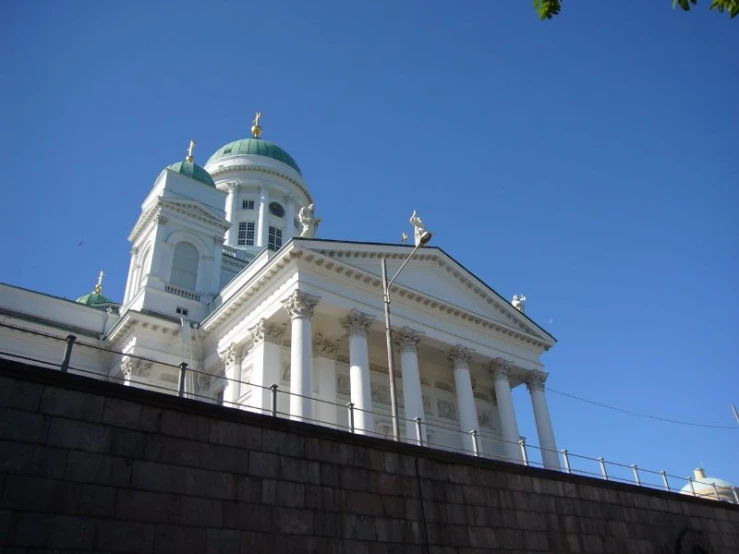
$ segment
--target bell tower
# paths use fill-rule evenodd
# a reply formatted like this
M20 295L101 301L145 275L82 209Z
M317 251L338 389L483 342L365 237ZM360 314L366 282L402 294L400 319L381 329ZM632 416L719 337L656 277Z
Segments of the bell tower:
M209 304L220 289L220 279L224 232L230 227L224 212L225 193L216 188L212 176L194 161L193 154L195 142L191 141L185 161L172 164L162 171L142 205L142 212L129 237L132 243L131 262L122 312L130 309L151 311L172 317L182 317L198 321L204 319L209 312Z

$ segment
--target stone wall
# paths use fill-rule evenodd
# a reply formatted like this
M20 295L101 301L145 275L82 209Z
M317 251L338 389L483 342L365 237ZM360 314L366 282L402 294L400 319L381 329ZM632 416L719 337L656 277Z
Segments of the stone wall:
M706 554L739 552L739 507L717 502L404 445L83 378L0 360L0 545L2 552L119 552L236 553L240 552L341 553L429 553L525 552L650 554L657 553Z

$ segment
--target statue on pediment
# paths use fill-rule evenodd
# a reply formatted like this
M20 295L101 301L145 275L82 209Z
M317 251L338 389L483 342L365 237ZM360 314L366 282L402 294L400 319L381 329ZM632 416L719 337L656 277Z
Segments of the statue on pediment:
M512 306L521 312L525 314L525 308L526 296L522 294L520 295L514 295L511 302Z
M302 229L300 237L309 238L314 238L317 234L317 229L322 219L315 217L315 204L311 204L305 208L305 206L300 209L298 216Z

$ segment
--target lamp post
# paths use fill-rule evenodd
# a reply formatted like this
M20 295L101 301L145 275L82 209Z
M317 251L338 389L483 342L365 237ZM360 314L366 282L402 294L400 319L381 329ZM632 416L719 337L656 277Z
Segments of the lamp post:
M392 285L398 276L417 251L420 248L428 243L432 237L432 234L424 228L421 220L414 211L410 221L415 226L415 247L407 257L395 273L392 279L388 280L387 265L386 259L383 257L381 261L382 272L383 294L386 339L388 362L389 383L391 402L391 414L393 433L393 437L395 441L400 441L398 411L395 382L394 359L394 354L392 346L392 336L390 310L390 290Z

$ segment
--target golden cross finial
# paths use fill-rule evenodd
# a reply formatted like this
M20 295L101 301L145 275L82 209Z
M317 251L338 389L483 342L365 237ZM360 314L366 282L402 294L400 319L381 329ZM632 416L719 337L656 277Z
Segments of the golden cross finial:
M190 140L190 145L188 149L188 154L186 158L186 161L192 163L194 159L193 156L194 149L196 144L196 141L192 140Z
M260 138L261 133L262 129L260 125L260 119L262 115L262 113L260 112L256 112L256 115L254 120L253 121L253 125L251 129L253 134L254 138Z
M98 281L95 287L95 293L100 294L102 293L102 285L104 274L104 273L101 269L99 276Z

